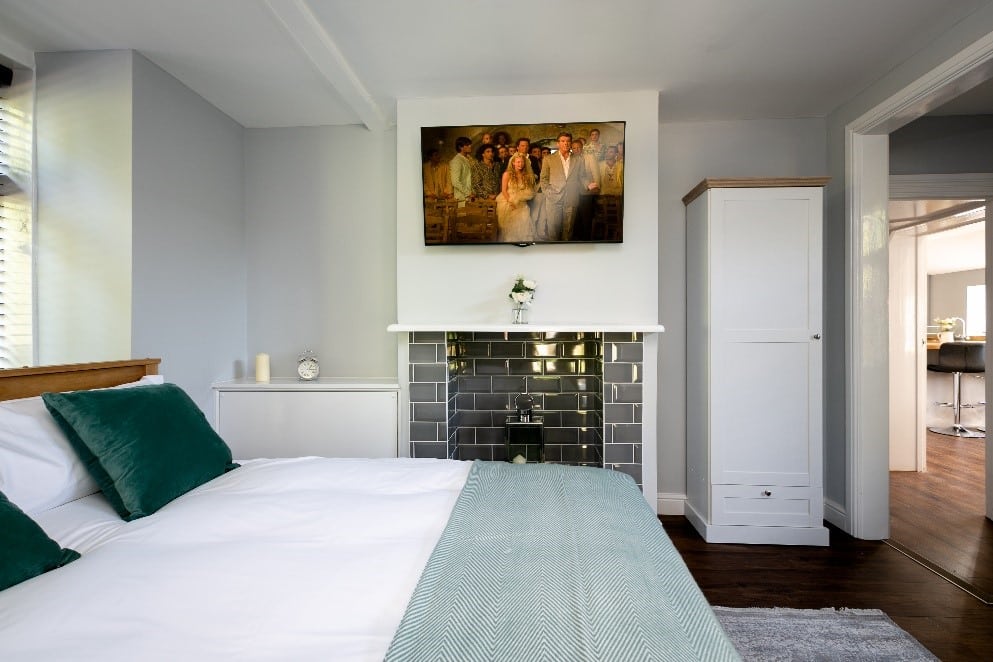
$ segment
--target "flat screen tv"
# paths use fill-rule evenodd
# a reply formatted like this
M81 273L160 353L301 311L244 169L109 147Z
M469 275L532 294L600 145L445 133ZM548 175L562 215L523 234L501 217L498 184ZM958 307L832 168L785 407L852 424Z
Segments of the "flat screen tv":
M612 122L581 122L546 124L518 124L421 127L424 236L425 245L517 244L618 243L623 241L624 157L625 121Z

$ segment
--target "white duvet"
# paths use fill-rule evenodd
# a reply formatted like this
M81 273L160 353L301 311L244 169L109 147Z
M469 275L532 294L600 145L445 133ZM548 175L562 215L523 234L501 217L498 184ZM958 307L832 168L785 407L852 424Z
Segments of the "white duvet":
M254 460L173 501L151 517L123 523L100 495L93 495L43 514L36 519L60 544L78 550L83 556L69 565L0 592L0 659L13 660L382 660L422 570L445 525L471 465L447 460L359 460L301 458L278 460Z

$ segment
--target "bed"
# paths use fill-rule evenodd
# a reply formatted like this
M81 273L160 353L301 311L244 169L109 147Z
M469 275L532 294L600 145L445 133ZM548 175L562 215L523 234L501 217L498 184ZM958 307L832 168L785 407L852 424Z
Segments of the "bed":
M158 360L150 360L0 371L0 424L0 492L7 494L17 517L36 524L60 560L49 569L0 591L0 649L4 660L508 660L735 660L738 656L635 483L622 473L590 468L444 460L291 458L232 461L229 451L211 458L214 475L170 498L151 499L130 473L115 474L118 460L99 445L148 434L154 466L169 466L186 442L185 416L197 428L203 413L178 411L168 398L185 397L156 375ZM93 451L111 484L86 465L85 450ZM102 408L108 402L127 413L112 419ZM79 408L98 423L80 424ZM187 471L170 468L166 482Z

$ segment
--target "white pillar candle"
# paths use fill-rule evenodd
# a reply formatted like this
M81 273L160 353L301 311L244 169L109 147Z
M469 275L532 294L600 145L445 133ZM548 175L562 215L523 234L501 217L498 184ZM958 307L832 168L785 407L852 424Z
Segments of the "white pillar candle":
M270 358L268 354L264 353L258 353L255 358L255 381L258 383L268 383L270 380Z

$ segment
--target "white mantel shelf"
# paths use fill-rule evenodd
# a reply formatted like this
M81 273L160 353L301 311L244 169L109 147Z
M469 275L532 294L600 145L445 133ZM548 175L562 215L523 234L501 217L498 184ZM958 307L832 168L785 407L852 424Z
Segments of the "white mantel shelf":
M441 331L492 332L515 332L519 333L538 332L580 332L661 333L665 331L664 325L644 323L601 323L591 322L559 323L495 324L463 322L452 322L450 323L413 324L392 324L387 327L388 332L436 332Z

